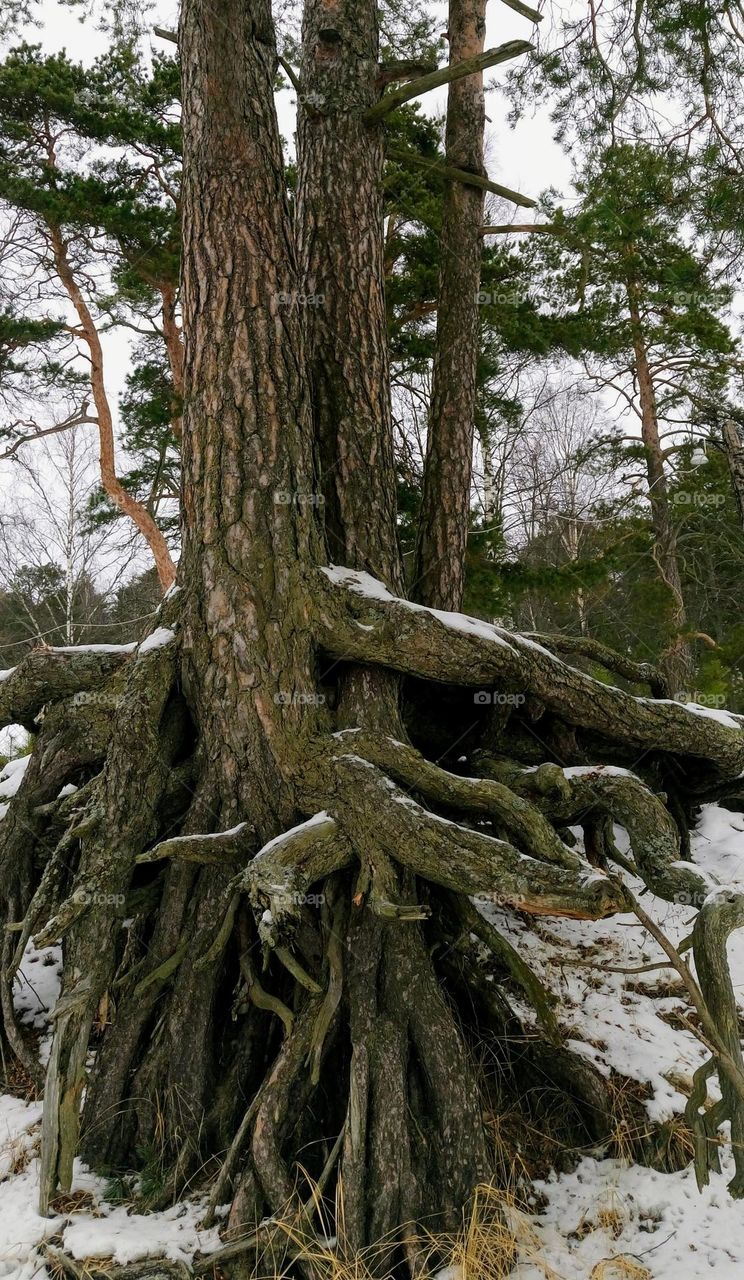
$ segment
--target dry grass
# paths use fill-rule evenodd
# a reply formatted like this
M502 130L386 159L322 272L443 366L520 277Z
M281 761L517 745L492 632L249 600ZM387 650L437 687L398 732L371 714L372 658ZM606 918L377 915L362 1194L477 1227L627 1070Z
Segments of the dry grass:
M530 1264L541 1271L546 1280L562 1280L543 1258L540 1241L527 1216L517 1206L511 1194L485 1183L477 1188L460 1229L450 1233L429 1231L417 1233L403 1226L393 1237L350 1257L341 1257L335 1247L313 1232L307 1218L278 1222L273 1242L261 1259L261 1274L272 1280L287 1280L296 1273L296 1264L301 1261L304 1272L320 1280L371 1280L377 1275L381 1257L404 1250L416 1275L427 1280L442 1269L458 1280L504 1280L512 1274L516 1263ZM336 1210L339 1236L344 1236L343 1197L337 1196ZM323 1226L323 1205L315 1201L313 1205Z
M604 1259L598 1262L593 1268L589 1280L652 1280L652 1272L633 1257L629 1255L619 1255L613 1258Z
M60 1193L50 1204L50 1208L54 1213L65 1216L72 1216L76 1214L85 1213L97 1217L103 1216L94 1197L90 1191L78 1190L67 1193Z
M558 1275L544 1259L539 1238L528 1218L517 1206L511 1193L498 1190L489 1183L477 1187L461 1230L453 1235L432 1233L422 1240L424 1274L442 1268L450 1268L458 1280L503 1280L510 1275L517 1263L530 1264L542 1272L546 1280L559 1280Z

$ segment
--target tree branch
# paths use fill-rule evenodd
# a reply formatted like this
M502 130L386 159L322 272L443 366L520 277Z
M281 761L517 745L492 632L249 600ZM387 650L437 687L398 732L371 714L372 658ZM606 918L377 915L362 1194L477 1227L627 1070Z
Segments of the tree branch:
M514 40L453 65L438 69L416 79L385 95L364 113L364 121L369 124L377 123L401 105L430 91L456 80L479 72L532 50L533 46L528 41Z
M501 0L505 5L522 16L535 23L540 23L543 19L543 14L519 0Z
M467 185L476 186L526 208L536 208L537 202L522 194L497 183L486 177L449 165L444 162L428 160L413 150L390 144L387 149L388 155L402 162L431 171L443 179L462 182Z

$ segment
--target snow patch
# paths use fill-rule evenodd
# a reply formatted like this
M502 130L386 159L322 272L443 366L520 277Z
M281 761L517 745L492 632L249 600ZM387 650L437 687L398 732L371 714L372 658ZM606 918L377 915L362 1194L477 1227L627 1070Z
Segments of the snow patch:
M139 656L165 646L172 642L175 638L175 633L172 629L163 627L158 627L139 645L138 650Z

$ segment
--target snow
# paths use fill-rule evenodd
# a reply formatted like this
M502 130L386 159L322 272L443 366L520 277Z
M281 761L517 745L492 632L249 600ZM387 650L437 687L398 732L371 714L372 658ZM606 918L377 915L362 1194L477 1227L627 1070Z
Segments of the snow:
M175 638L175 633L172 629L163 627L158 627L143 641L140 644L138 648L138 655L142 655L162 647L172 642Z
M329 813L324 810L317 813L310 818L286 830L266 843L255 857L261 857L282 846L292 837L301 832L311 831L314 827L322 827L334 821Z
M4 817L8 809L10 800L17 792L22 782L25 771L32 756L28 754L8 761L0 771L0 821Z
M9 724L0 729L0 754L3 758L16 757L27 748L29 738L28 731L19 724Z
M741 1203L731 1199L725 1186L734 1171L727 1152L722 1159L723 1175L712 1174L710 1185L698 1194L692 1166L676 1174L663 1174L634 1165L584 1158L574 1172L536 1184L536 1190L544 1192L549 1202L546 1212L533 1221L543 1247L543 1257L563 1277L589 1278L598 1262L611 1257L629 1257L646 1267L652 1280L740 1280L744 1270L744 1238ZM520 1280L538 1280L543 1274L533 1265L519 1269Z
M126 1205L111 1205L105 1201L105 1182L76 1160L72 1191L87 1193L86 1202L72 1214L41 1218L36 1211L38 1174L38 1124L41 1108L37 1103L22 1110L23 1103L6 1109L2 1104L16 1102L4 1097L0 1106L0 1158L18 1164L30 1156L26 1168L0 1182L0 1277L4 1280L31 1280L48 1275L37 1247L54 1235L60 1248L77 1259L110 1257L114 1263L122 1265L152 1256L189 1264L196 1253L209 1254L221 1246L217 1227L204 1231L197 1226L206 1206L203 1201L188 1201L160 1212L145 1215L131 1212Z
M50 1015L56 1004L60 992L62 969L62 950L58 945L37 949L31 939L26 947L15 982L14 1003L21 1022L25 1025L37 1030L46 1030Z
M123 644L89 644L73 646L58 646L52 647L47 651L55 653L65 653L69 654L86 653L114 653L123 654L132 653L137 647L135 642Z
M579 777L591 775L618 776L635 778L639 783L641 780L629 770L623 767L608 765L581 765L579 766L568 766L561 769L566 778Z
M652 706L657 706L661 704L676 705L695 715L713 720L728 728L736 729L740 731L744 730L744 717L723 709L710 707L693 702L686 702L670 699L655 699L640 697L636 700Z
M480 898L475 903L560 996L556 1016L569 1033L569 1047L586 1055L605 1075L613 1071L651 1087L645 1106L651 1119L660 1122L682 1112L693 1072L708 1054L673 1015L689 1011L687 993L670 967L634 975L611 973L610 967L635 968L665 959L660 950L632 914L599 921L542 920L528 929L517 917ZM563 1280L591 1280L598 1262L623 1257L645 1267L651 1280L740 1280L744 1273L744 1227L741 1203L731 1199L726 1186L733 1174L732 1158L724 1143L721 1175L712 1174L710 1185L699 1195L692 1166L670 1175L631 1164L585 1156L574 1170L534 1184L546 1206L530 1220L542 1244L541 1260ZM707 803L691 836L692 854L702 872L720 887L715 892L744 891L744 815ZM688 935L694 912L683 905L669 904L645 892L643 906L675 943ZM729 958L733 983L740 1005L744 1006L744 929L730 937ZM544 1269L525 1259L517 1270L520 1280L544 1280ZM528 1024L533 1014L512 993L510 998ZM464 1280L454 1268L441 1272L437 1280ZM606 1280L620 1280L625 1273L621 1269L605 1271ZM619 846L627 844L626 832L614 829Z
M37 1214L40 1128L42 1105L38 1102L28 1103L14 1096L0 1094L0 1280L48 1280L39 1246L50 1237L66 1252L79 1259L90 1257L109 1258L121 1265L151 1256L189 1263L197 1252L207 1255L220 1247L219 1229L199 1230L199 1223L205 1212L205 1200L191 1199L156 1214L131 1213L129 1206L107 1203L105 1180L90 1172L79 1160L75 1164L72 1192L87 1192L85 1202L76 1206L74 1214L57 1214L45 1219ZM37 950L31 941L26 949L13 996L21 1023L45 1034L42 1040L42 1061L48 1036L50 1016L59 994L62 963L61 948L53 947Z
M389 603L395 603L414 612L425 612L442 622L445 626L469 635L474 635L513 650L512 637L507 638L496 625L464 614L429 608L401 598L394 595L379 581L366 572L338 566L324 566L321 571L335 584L347 587L368 599Z
M207 1253L215 1251L221 1244L217 1226L205 1232L199 1230L198 1223L205 1210L204 1202L187 1201L160 1212L147 1215L131 1214L125 1206L113 1207L99 1201L98 1212L103 1216L75 1215L64 1232L63 1249L77 1259L93 1256L112 1258L114 1263L123 1265L149 1257L165 1257L171 1261L189 1263L196 1252ZM101 1184L80 1166L80 1179L99 1189Z
M206 840L224 840L225 838L234 837L238 835L247 828L248 824L244 821L231 828L220 832L204 833L195 833L177 836L168 838L168 845L195 843L200 843Z

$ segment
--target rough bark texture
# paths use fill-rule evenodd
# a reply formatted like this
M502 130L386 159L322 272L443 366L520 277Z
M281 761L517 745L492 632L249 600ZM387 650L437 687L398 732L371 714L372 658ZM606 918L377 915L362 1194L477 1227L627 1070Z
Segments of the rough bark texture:
M458 610L462 603L469 518L476 397L476 374L480 332L478 299L481 269L484 192L479 188L450 179L446 187L442 216L440 273L437 318L437 330L422 501L413 592L415 598L437 608ZM482 175L485 114L482 71L449 84L445 144L447 164ZM448 30L451 65L474 56L483 51L485 31L485 0L450 0Z
M364 113L377 99L378 39L376 7L368 2L308 0L304 9L302 62L298 120L298 182L297 223L301 260L301 288L289 305L307 310L308 360L319 462L318 497L322 497L330 560L366 569L395 588L401 588L401 576L395 528L396 517L391 410L385 299L382 191L384 140L380 127L364 123ZM297 495L298 500L311 501L310 493Z
M626 279L626 285L638 391L641 410L641 434L646 453L648 492L654 536L654 557L660 577L670 595L669 642L660 659L660 668L673 697L692 687L694 664L689 642L684 634L688 627L678 556L677 540L672 518L658 422L656 394L644 334L638 285L631 268Z
M168 1204L196 1179L210 1192L206 1220L223 1222L225 1249L196 1268L249 1277L265 1275L277 1256L300 1276L312 1273L285 1229L313 1234L330 1220L341 1257L386 1238L369 1266L379 1277L417 1275L416 1229L455 1228L476 1182L495 1175L482 1115L526 1069L581 1106L588 1117L573 1136L609 1142L612 1107L603 1077L560 1045L549 994L469 898L484 894L507 910L595 919L630 905L620 871L631 869L657 892L698 903L708 889L696 869L679 861L681 839L655 780L673 775L698 799L735 785L744 768L742 720L706 717L672 701L635 697L593 680L539 644L484 623L411 603L390 591L398 573L391 508L393 480L385 386L367 401L367 367L356 359L337 366L332 398L311 405L310 386L331 335L292 300L301 285L272 94L277 62L269 4L185 0L179 31L184 83L184 547L177 589L166 595L153 635L133 650L35 652L0 680L0 724L20 721L39 731L33 760L0 828L5 934L2 1006L6 1046L33 1072L34 1048L14 1021L11 984L26 942L63 940L65 968L47 1073L41 1164L41 1211L70 1183L74 1156L125 1172L139 1161L157 1184L149 1206ZM303 270L329 270L355 236L322 220L321 194L337 181L343 219L351 218L352 147L360 148L372 198L380 146L358 117L371 97L365 64L374 47L374 16L330 11L327 27L309 0L304 74L323 76L335 57L342 94L337 145L324 118L303 124L305 207L300 217ZM314 440L357 395L369 416L360 452L349 418L339 419L325 445L349 470L332 518L352 567L328 568L318 506L294 499L315 492ZM478 687L524 693L526 708L475 735L477 777L461 777L440 762L435 721L452 707L447 742L459 742ZM335 324L351 318L353 289L381 302L379 244L371 242L333 298ZM719 924L705 906L700 927L701 980L728 1001ZM483 971L484 952L524 991L544 1030L526 1034L501 984ZM720 1031L704 1023L719 1066L739 1094L743 1078L730 1020ZM526 730L535 719L569 764L597 764L576 774L538 756ZM378 380L387 378L384 335L375 309L368 352ZM387 500L360 524L355 504L379 484ZM568 822L582 824L593 864L565 843ZM498 1086L477 1068L484 1044L504 1068ZM603 767L644 753L644 778ZM628 829L633 860L613 848L612 820ZM410 682L401 715L396 694L400 677ZM384 557L384 581L364 571ZM435 713L421 714L423 682Z
M732 486L740 521L744 527L744 446L740 425L731 418L726 418L722 424L722 438L731 476Z

